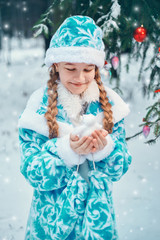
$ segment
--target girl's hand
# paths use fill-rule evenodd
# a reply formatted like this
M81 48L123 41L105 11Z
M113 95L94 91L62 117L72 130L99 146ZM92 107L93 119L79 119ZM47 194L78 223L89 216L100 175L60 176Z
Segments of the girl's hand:
M93 138L93 144L92 153L102 150L107 144L106 135L107 137L108 133L106 130L102 129L100 130L95 130L91 135Z
M82 154L87 154L91 153L94 146L93 143L93 137L91 136L85 136L79 139L79 137L75 135L71 134L70 137L70 145L73 151L77 152L76 153L81 155Z

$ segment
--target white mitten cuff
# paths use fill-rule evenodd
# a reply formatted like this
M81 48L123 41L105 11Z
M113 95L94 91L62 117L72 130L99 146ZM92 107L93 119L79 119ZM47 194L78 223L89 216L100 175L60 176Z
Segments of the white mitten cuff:
M72 167L76 165L81 164L86 160L86 157L84 155L80 155L74 152L71 147L70 144L70 135L66 135L66 136L58 138L57 141L56 146L57 144L57 151L60 158L63 159L64 163L69 167Z

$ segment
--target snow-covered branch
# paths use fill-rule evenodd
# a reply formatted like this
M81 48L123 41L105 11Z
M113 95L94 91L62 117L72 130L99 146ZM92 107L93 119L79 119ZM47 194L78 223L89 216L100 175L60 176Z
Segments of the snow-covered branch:
M105 15L104 15L98 19L96 23L98 24L98 23L103 21L104 20L103 24L101 26L104 35L108 32L112 30L112 28L114 28L118 29L118 26L116 22L117 19L120 14L121 10L119 3L118 5L118 0L112 0L112 5L109 13Z

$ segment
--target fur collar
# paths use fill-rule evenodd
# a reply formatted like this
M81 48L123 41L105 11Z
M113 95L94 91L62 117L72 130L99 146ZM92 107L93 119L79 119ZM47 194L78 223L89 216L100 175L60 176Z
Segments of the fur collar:
M69 118L73 120L79 119L79 116L82 109L82 105L86 102L89 103L99 101L99 90L97 84L95 80L93 80L90 84L89 86L81 97L78 95L73 94L64 87L64 86L60 81L58 84L58 90L57 88L58 94L58 104L60 104L62 105L64 110L66 111Z
M115 91L108 87L105 87L105 89L107 93L107 97L109 97L110 101L113 102L112 110L113 114L113 118L114 120L113 119L114 124L119 121L126 117L130 112L130 110L128 104L126 104L123 100Z
M59 82L58 87L58 102L62 105L64 109L67 113L68 117L74 121L74 120L79 119L79 115L82 108L82 106L85 102L89 103L99 101L99 89L97 84L95 80L91 82L91 83L83 95L81 99L79 95L75 95L69 92L64 86L61 82ZM122 99L115 91L108 87L105 87L106 93L107 91L107 96L112 103L112 108L114 120L114 124L120 120L128 115L130 111L128 106Z
M25 128L30 129L48 137L48 127L46 121L43 114L36 113L42 101L44 94L45 89L46 91L46 84L45 86L35 91L31 96L24 111L21 115L18 122L18 128ZM70 117L77 117L81 109L82 104L86 101L89 103L92 101L96 101L99 100L99 90L97 85L95 81L93 81L85 92L82 98L76 95L71 94L70 92L65 89L65 87L60 84L58 86L58 103L62 105L65 110ZM122 119L128 115L130 111L128 106L123 100L115 91L108 87L105 87L108 96L110 100L113 104L112 107L114 122L114 124ZM69 124L65 122L58 122L60 132L60 136L63 136L73 131L73 125ZM95 116L95 121L101 123L103 118L103 111Z

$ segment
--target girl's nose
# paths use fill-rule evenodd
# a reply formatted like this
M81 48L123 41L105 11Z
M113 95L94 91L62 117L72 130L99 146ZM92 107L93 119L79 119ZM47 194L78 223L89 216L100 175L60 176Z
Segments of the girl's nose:
M74 77L74 81L82 83L86 82L85 81L84 73L82 72L77 72Z

